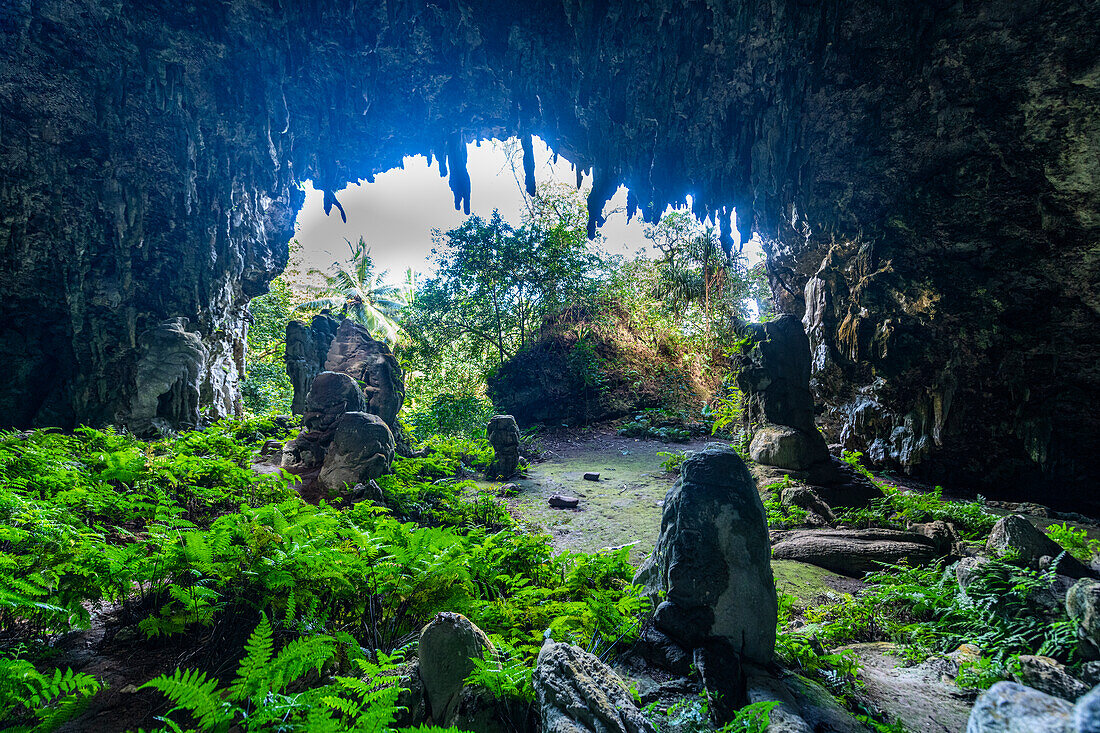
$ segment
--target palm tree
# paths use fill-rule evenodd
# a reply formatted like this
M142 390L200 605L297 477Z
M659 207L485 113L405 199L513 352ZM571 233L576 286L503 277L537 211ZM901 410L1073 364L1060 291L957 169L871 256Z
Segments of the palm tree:
M413 282L410 273L406 273L406 282L400 285L391 285L386 282L389 270L374 274L374 264L369 249L361 236L356 245L347 240L352 255L345 262L333 262L334 275L325 275L315 270L310 272L321 274L325 281L325 286L309 286L311 290L321 297L299 304L297 310L330 309L364 326L374 335L379 336L391 345L397 341L401 330L395 319L398 313L407 306L411 297Z

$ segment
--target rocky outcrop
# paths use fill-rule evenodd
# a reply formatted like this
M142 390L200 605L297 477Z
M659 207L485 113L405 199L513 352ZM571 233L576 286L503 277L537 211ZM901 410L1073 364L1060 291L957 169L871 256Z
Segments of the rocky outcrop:
M345 318L339 325L331 342L324 364L325 370L349 375L358 383L366 399L366 411L378 416L393 430L397 430L397 415L404 403L404 374L391 350L385 343L372 338L368 329Z
M149 437L170 433L177 429L198 427L200 417L200 392L208 354L198 334L187 331L188 318L172 318L139 336L140 356L135 369L135 386L124 422L127 428L139 436Z
M1080 580L1067 591L1065 598L1065 607L1070 618L1076 623L1081 653L1086 659L1100 660L1100 582L1086 578Z
M286 443L279 457L279 466L300 477L303 485L299 488L311 497L314 493L313 483L319 474L334 437L337 425L345 413L365 411L366 404L362 394L355 382L349 376L333 372L323 372L316 377L307 396L301 431L296 437Z
M991 554L999 556L1009 556L1011 560L1036 570L1050 562L1052 558L1060 557L1057 567L1058 574L1076 578L1093 577L1094 573L1038 529L1022 515L1012 515L1001 518L993 527L987 540L986 548Z
M830 458L824 439L818 431L814 419L814 400L809 388L810 374L810 352L808 340L797 318L785 315L773 321L749 326L751 346L742 351L736 360L737 382L744 395L744 417L752 432L750 455L757 463L799 471L807 471L828 462Z
M306 408L306 399L314 377L324 369L329 349L339 324L335 319L323 314L314 316L309 326L298 320L289 321L286 328L285 364L293 389L292 413L303 414Z
M494 647L486 635L476 626L461 614L444 612L439 614L423 628L420 635L419 650L420 663L419 672L428 702L431 719L439 725L447 726L457 711L466 679L475 668L471 658L479 659L494 652Z
M331 443L325 455L321 470L317 479L320 489L331 495L346 495L359 484L368 485L388 471L394 456L394 439L389 429L380 417L364 412L345 412L337 421Z
M622 680L605 664L593 655L575 646L547 640L540 651L533 676L533 680L543 733L655 733L655 728L642 714Z
M491 418L486 429L487 438L494 451L494 458L486 470L486 478L490 479L497 478L504 480L509 479L517 473L520 457L519 453L520 433L514 417L510 415L496 415Z
M966 733L1085 733L1073 724L1074 706L1066 701L1013 682L997 682L978 698L972 710L967 724Z
M1090 686L1071 675L1064 665L1049 657L1033 655L1019 655L1017 659L1017 670L1012 674L1015 681L1049 695L1073 702L1089 692Z
M939 556L936 546L930 538L915 533L884 529L839 530L798 530L784 533L771 550L776 559L793 560L815 565L838 573L855 577L880 569L883 563L895 564L904 560L913 565L927 564Z
M779 311L804 319L810 342L813 391L824 407L826 437L897 469L1008 493L1042 493L1059 486L1061 501L1100 506L1092 487L1100 470L1100 341L1099 263L1092 254L1100 226L1100 166L1094 152L1100 121L1094 49L1100 44L1100 9L1093 3L992 0L983 3L851 2L808 6L793 0L749 0L734 5L702 2L447 3L209 2L145 6L102 0L8 0L0 10L0 293L0 359L11 372L0 388L0 418L9 425L103 423L127 412L135 392L140 335L170 318L186 316L208 353L200 378L200 406L211 418L235 410L248 302L284 264L304 179L326 192L326 208L340 210L334 192L419 152L434 155L464 209L470 200L464 141L538 131L554 148L594 174L590 228L620 182L631 190L628 207L653 217L689 192L699 215L716 214L729 247L732 209L741 239L760 234Z
M644 585L655 606L653 625L687 650L695 649L713 642L727 642L739 658L762 664L770 663L774 650L777 606L767 530L763 507L753 480L737 453L730 447L712 443L684 461L680 478L665 499L661 528L654 552L635 576L635 583Z

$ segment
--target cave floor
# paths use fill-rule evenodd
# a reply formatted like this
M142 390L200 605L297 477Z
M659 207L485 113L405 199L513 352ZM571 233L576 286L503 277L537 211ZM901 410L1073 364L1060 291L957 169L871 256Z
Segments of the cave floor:
M661 467L666 457L659 454L701 449L709 442L729 442L704 439L673 443L620 436L608 425L560 432L541 437L540 444L545 453L542 460L531 463L527 478L514 480L520 491L508 499L511 510L530 529L550 533L555 551L593 552L604 548L631 545L630 560L637 568L653 550L660 526L664 497L679 476ZM790 561L772 561L778 588L797 597L803 604L821 602L834 593L856 593L863 583L808 564ZM555 493L580 498L578 509L550 508L548 498ZM595 482L583 479L585 472L600 472L600 480Z
M660 526L664 498L678 476L663 469L660 464L666 458L658 454L701 449L709 441L704 439L681 443L670 443L619 436L611 427L598 426L554 433L539 438L544 458L531 464L527 478L513 480L520 490L508 500L513 512L531 529L545 531L552 536L554 549L558 551L592 552L604 548L632 545L630 559L636 567L652 552ZM581 500L577 509L556 509L549 506L548 498L554 494L576 497ZM582 479L587 471L601 474L598 482Z

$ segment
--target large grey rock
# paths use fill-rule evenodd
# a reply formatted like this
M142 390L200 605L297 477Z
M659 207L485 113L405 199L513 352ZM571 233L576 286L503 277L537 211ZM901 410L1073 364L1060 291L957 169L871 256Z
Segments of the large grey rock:
M823 438L816 430L809 432L786 426L770 425L758 429L753 436L749 448L749 454L752 460L762 464L798 471L807 471L818 465L829 461L830 457Z
M1071 619L1076 622L1081 654L1089 659L1100 659L1100 582L1090 579L1081 579L1067 591L1065 598L1066 609Z
M746 397L747 417L751 423L787 426L806 433L816 433L814 418L814 400L810 390L811 360L809 340L799 319L786 313L773 321L750 325L751 347L739 355L737 381L739 387Z
M180 317L167 320L140 335L138 342L141 354L135 369L135 381L125 425L137 435L148 438L177 430L197 427L199 422L201 376L205 369L208 355L199 334L187 331L188 319Z
M462 614L444 612L439 614L421 630L419 645L419 673L422 681L431 719L438 725L445 726L450 725L459 709L465 680L474 669L473 658L481 658L495 651L488 637Z
M800 561L854 577L879 569L883 563L894 564L904 560L912 564L924 564L936 559L937 553L933 541L922 535L902 531L881 529L839 530L798 530L786 533L772 549L773 558Z
M340 323L331 342L324 364L325 370L347 374L361 386L366 400L365 411L380 417L393 432L397 433L397 415L403 405L405 392L403 372L391 350L385 343L372 338L368 329L346 318Z
M1019 670L1012 675L1016 681L1041 692L1070 701L1075 701L1087 693L1091 687L1069 674L1064 665L1049 657L1032 655L1022 655L1018 657Z
M808 512L807 521L812 524L826 524L831 525L836 519L831 507L810 487L795 485L782 489L780 496L781 504L786 507L792 506L802 508Z
M653 554L641 567L634 581L645 585L650 598L656 603L654 626L689 650L709 640L727 640L743 659L763 664L771 661L774 650L777 607L773 574L771 570L769 541L763 507L752 478L738 454L729 447L712 443L683 462L680 478L666 497L661 528Z
M310 390L314 377L323 370L329 348L338 326L338 320L321 314L313 317L309 326L298 320L290 320L286 326L285 351L284 359L293 390L292 413L301 414L306 411L306 398Z
M912 524L906 530L926 537L933 542L937 555L946 556L952 554L960 538L955 528L951 523L941 520L935 520L931 522Z
M1013 682L998 682L977 698L968 720L966 733L1076 733L1073 720L1074 706L1066 701Z
M321 372L313 380L306 400L302 431L285 445L282 455L282 467L295 472L311 469L320 469L336 432L336 426L346 412L363 412L366 408L366 402L356 382L348 375L335 372Z
M1073 716L1076 733L1100 733L1100 687L1096 687L1079 700L1075 706Z
M987 541L986 548L990 553L1000 556L1010 555L1028 568L1039 569L1043 557L1055 557L1063 553L1057 568L1059 574L1076 578L1093 577L1093 572L1033 525L1023 515L1009 515L998 521L994 526Z
M654 727L641 713L624 683L609 667L594 656L572 645L547 640L540 651L532 678L542 725L542 733L655 733Z
M516 474L519 462L519 452L520 434L515 418L510 415L496 415L491 418L486 429L487 437L494 450L494 457L486 471L486 478L508 479Z
M945 731L959 732L966 727L971 705L964 693L944 673L945 661L933 657L919 664L907 666L897 645L882 642L854 644L835 651L851 651L856 654L859 665L859 678L863 684L861 692L874 707L882 711L890 722L901 721L907 733L941 733Z
M377 416L363 412L346 412L338 420L330 447L326 454L318 479L321 488L326 491L344 493L360 484L368 485L388 470L394 455L394 439L387 425Z

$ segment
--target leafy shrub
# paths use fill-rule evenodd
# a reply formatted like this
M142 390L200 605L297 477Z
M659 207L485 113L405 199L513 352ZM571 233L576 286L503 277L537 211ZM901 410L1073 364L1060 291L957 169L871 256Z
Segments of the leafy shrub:
M679 473L682 465L687 458L691 455L691 451L671 452L660 451L656 454L663 458L660 465L666 472L675 473Z
M648 408L637 413L629 420L623 423L617 433L627 437L635 437L660 440L668 442L684 442L688 440L694 435L702 432L701 422L694 431L687 423L687 416L680 412L674 412L659 408Z
M102 684L91 675L58 669L51 674L41 674L30 661L20 659L0 658L0 724L7 730L53 730L81 712L90 698L102 689Z
M1088 540L1086 530L1073 527L1064 522L1060 524L1052 524L1045 529L1046 534L1074 557L1087 564L1091 561L1094 556L1100 554L1100 540Z
M907 492L880 481L860 463L862 452L844 451L843 460L874 483L884 495L866 506L843 510L838 513L838 519L861 527L876 526L888 528L903 528L909 524L941 520L952 522L964 539L974 540L984 538L990 532L998 517L986 511L982 501L959 501L943 500L941 487L937 486L932 492L926 493Z
M443 393L434 396L429 404L409 410L403 417L414 439L421 441L436 436L451 436L465 438L475 438L484 437L487 423L496 412L491 401L483 397L471 394L461 394Z

